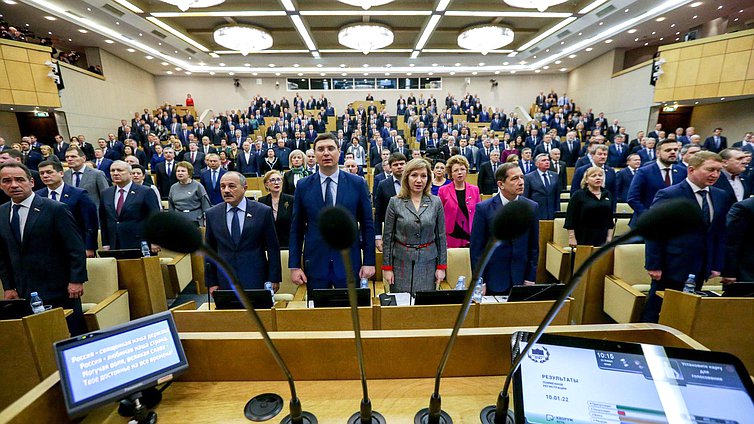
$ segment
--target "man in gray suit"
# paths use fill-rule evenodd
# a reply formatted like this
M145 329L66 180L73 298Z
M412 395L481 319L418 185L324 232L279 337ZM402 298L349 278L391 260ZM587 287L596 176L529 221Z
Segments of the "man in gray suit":
M69 169L65 171L63 179L65 184L86 190L91 199L99 209L100 201L100 197L103 191L109 187L107 180L103 171L92 168L85 165L86 157L83 151L79 148L75 147L70 147L65 154L65 159L68 165Z
M550 158L548 153L541 153L536 156L535 160L536 170L524 176L524 180L525 186L523 196L538 203L537 214L538 220L553 220L555 217L555 212L559 210L560 202L560 189L558 175L550 170Z

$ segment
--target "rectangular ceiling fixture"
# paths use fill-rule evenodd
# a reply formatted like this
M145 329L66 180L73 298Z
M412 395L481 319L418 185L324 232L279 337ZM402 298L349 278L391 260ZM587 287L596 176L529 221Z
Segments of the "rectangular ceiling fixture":
M533 12L511 11L454 11L456 10L444 12L446 16L469 17L487 17L491 18L502 17L522 17L545 18L563 18L571 16L571 13L561 12Z
M554 26L543 32L528 42L517 49L520 52L524 51L535 44L568 25L577 19L576 17L570 17L563 20Z
M281 10L279 11L246 11L240 10L238 11L198 11L176 12L155 12L151 13L152 16L165 18L184 17L258 17L281 16L286 16L286 12Z
M135 13L139 14L144 13L144 11L132 3L126 0L112 0L116 3L126 8L132 12Z
M435 14L430 17L430 18L419 39L415 47L415 52L422 50L428 41L430 36L440 21L441 15Z
M104 4L101 8L107 11L113 15L119 17L121 17L125 15L125 13L119 9L116 8L109 4Z
M432 10L392 10L394 11L362 10L355 11L349 10L310 10L299 12L303 16L428 16L432 14Z
M185 34L179 31L171 26L160 20L154 17L150 16L145 18L150 22L167 31L175 36L199 49L204 52L208 52L209 49Z

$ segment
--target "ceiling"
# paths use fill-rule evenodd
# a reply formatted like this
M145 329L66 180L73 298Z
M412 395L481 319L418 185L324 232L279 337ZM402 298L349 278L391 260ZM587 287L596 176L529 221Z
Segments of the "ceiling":
M399 0L367 11L332 0L228 0L218 6L181 12L177 7L155 0L1 0L0 11L6 20L15 25L27 25L39 35L51 34L61 48L99 47L154 74L294 76L385 74L408 75L485 75L505 73L551 73L566 72L612 49L629 49L675 42L690 29L717 18L726 18L728 32L744 28L754 20L754 6L750 0L571 0L552 7L541 13L533 9L512 8L500 0ZM244 56L216 44L211 34L217 27L234 23L254 25L271 33L275 43L269 51ZM342 26L366 21L388 25L395 33L395 42L385 49L365 55L358 51L346 49L337 42L337 33ZM471 26L491 23L508 26L515 32L514 41L500 50L484 55L459 48L455 40L460 31Z

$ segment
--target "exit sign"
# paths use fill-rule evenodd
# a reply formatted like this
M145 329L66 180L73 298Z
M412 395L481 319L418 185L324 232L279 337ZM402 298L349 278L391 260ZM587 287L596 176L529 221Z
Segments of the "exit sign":
M35 117L40 118L45 118L49 117L49 113L47 112L36 112L34 113Z

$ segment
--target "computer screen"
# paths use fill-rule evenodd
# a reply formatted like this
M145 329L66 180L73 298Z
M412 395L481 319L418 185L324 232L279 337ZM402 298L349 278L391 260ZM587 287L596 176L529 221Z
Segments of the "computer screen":
M754 416L754 404L751 397L752 386L745 369L739 360L729 354L662 347L653 345L599 341L544 335L523 360L514 381L514 394L517 423L665 423L670 422L736 424L751 423Z
M104 331L91 333L56 343L55 350L66 405L69 415L74 416L85 412L97 406L122 399L131 394L169 380L189 367L170 312L164 312L133 321Z

